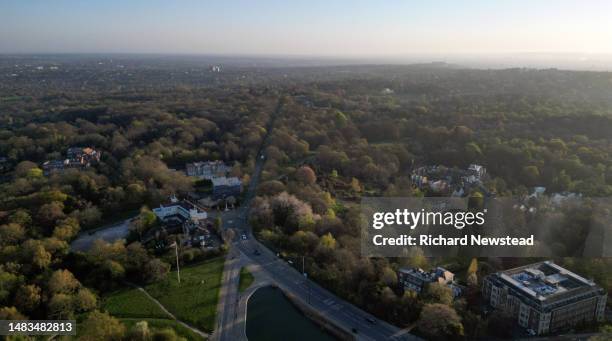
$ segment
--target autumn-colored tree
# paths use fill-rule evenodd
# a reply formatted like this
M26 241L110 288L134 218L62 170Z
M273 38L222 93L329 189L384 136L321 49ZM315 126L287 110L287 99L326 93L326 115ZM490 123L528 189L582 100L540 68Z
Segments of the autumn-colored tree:
M15 297L15 303L20 310L26 312L30 312L36 309L40 303L42 298L41 293L42 293L41 288L33 284L31 284L20 287Z
M79 282L69 270L63 269L54 271L48 281L48 288L51 293L58 293L71 294L75 292L80 286Z
M426 304L423 308L417 322L417 327L418 331L431 340L442 340L457 339L462 337L464 333L460 318L453 308L444 304L435 303L433 304Z
M80 334L79 340L84 341L95 341L102 340L117 341L122 340L126 332L126 328L120 321L106 313L105 312L93 311L87 317L82 324L81 327L82 332Z
M298 181L303 184L310 185L316 183L316 175L312 168L309 168L311 167L305 165L305 166L300 167L296 172L295 176Z

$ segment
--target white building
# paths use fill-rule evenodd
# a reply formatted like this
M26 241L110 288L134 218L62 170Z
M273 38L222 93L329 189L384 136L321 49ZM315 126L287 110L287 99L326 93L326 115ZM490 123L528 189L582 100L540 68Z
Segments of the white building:
M170 203L159 205L161 206L152 210L160 220L164 220L170 217L174 216L179 217L185 220L199 221L207 218L207 213L196 205L186 200L182 200L180 201L174 196L170 198Z

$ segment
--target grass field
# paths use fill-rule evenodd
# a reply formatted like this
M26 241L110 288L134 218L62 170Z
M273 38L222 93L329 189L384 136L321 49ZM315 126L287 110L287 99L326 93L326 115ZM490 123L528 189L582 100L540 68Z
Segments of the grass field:
M131 288L133 289L125 289L114 292L107 296L103 299L102 308L108 311L112 316L127 318L157 318L166 319L170 317L163 312L159 306L152 301L141 291Z
M246 267L242 267L240 272L239 285L239 292L243 292L253 283L254 279L253 275L252 275Z
M211 333L214 327L215 317L224 262L224 257L218 257L199 264L186 267L181 269L181 281L180 286L174 273L170 274L165 280L149 285L145 288L147 292L160 301L164 307L174 314L179 319L200 329Z

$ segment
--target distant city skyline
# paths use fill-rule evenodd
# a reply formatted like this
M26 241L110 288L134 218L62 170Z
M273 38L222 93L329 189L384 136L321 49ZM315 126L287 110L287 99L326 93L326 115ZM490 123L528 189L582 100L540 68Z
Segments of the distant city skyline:
M612 9L612 1L558 1L441 1L431 2L394 0L390 1L276 1L227 0L222 2L141 0L129 1L24 0L3 2L0 6L0 53L152 53L185 54L264 55L394 58L417 55L438 56L571 53L583 56L612 54L612 22L608 19Z

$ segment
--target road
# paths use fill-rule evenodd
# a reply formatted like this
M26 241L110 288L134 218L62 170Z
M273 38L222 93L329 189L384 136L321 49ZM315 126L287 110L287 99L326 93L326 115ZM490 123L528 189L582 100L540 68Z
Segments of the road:
M311 307L333 324L354 335L359 340L409 340L418 338L405 331L376 318L370 314L336 296L307 278L279 258L270 250L253 238L248 219L251 200L255 195L265 161L264 150L275 119L282 109L280 101L267 127L267 132L257 157L255 168L242 207L233 213L231 227L239 231L237 237L239 241L232 244L227 256L222 279L220 299L217 315L217 327L211 338L215 340L242 340L246 338L245 329L245 317L239 311L244 311L248 297L238 293L238 286L240 267L247 266L255 270L255 278L264 278L266 282L276 285L294 298ZM256 249L260 251L260 256L253 253ZM247 236L246 240L241 239L243 233ZM367 322L368 318L377 322Z
M90 249L96 239L101 239L107 242L113 242L119 239L123 239L127 237L129 233L129 229L130 219L126 219L126 220L107 227L101 228L94 231L84 231L80 233L76 239L72 242L70 246L73 251L86 251Z
M211 338L213 340L239 340L243 339L241 331L236 326L238 318L238 307L239 295L238 291L240 272L242 266L241 259L239 252L236 248L231 248L227 256L224 266L224 270L222 276L222 284L220 289L215 330Z

